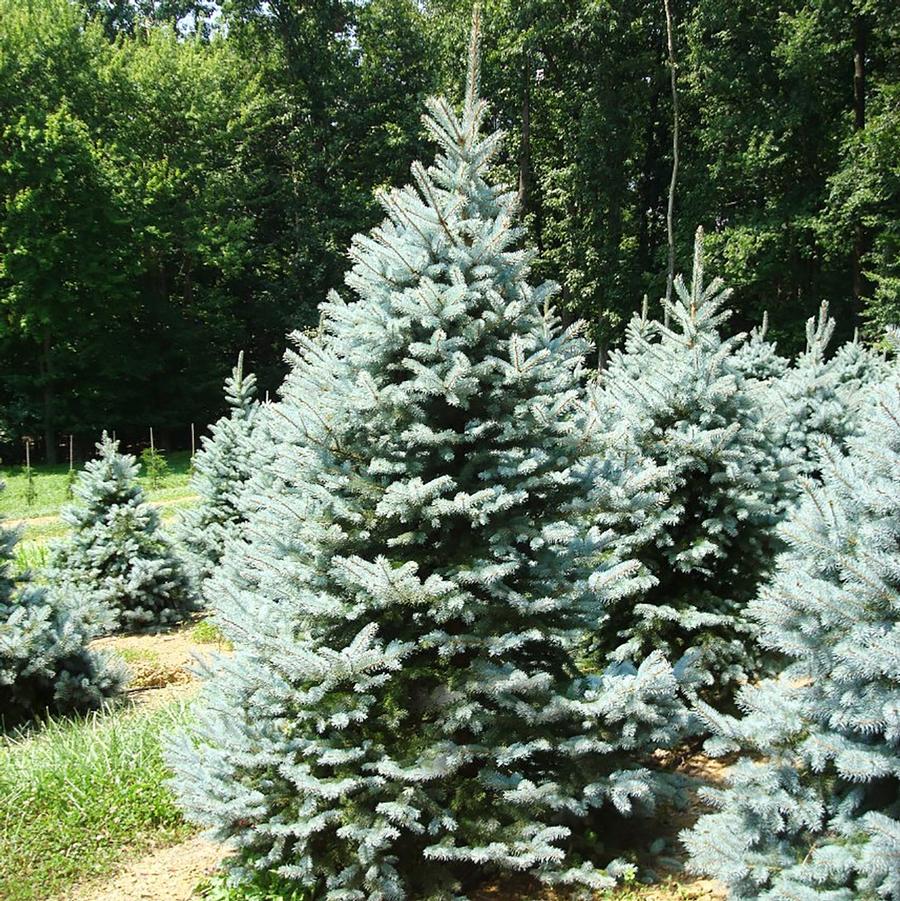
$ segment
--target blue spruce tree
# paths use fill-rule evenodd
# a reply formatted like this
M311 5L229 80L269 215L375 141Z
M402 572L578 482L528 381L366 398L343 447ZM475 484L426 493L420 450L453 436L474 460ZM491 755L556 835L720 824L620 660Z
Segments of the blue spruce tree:
M729 293L718 279L704 284L702 230L698 230L691 286L677 278L675 301L667 305L669 326L648 320L645 313L631 321L624 350L613 352L594 397L599 421L623 432L623 438L607 443L607 454L638 454L666 473L663 496L650 500L641 530L626 538L627 554L641 562L646 574L642 593L614 606L601 627L601 643L611 646L613 660L642 659L655 650L662 650L670 660L679 660L690 652L696 673L707 683L710 696L732 692L735 684L757 670L758 663L743 609L768 573L775 545L775 527L783 515L790 469L785 466L756 381L747 377L737 354L745 336L723 338L719 327L731 316L725 306Z
M189 581L171 546L159 529L159 514L146 500L137 479L138 466L134 456L118 453L118 444L104 434L97 446L99 457L87 463L75 489L76 502L62 510L61 518L72 530L70 537L57 545L51 555L48 577L52 583L66 587L87 598L93 606L109 608L121 629L135 629L168 625L182 620L195 606Z
M789 360L778 353L776 342L768 339L768 313L764 313L761 324L751 330L747 341L737 347L733 359L733 367L746 378L766 387L783 377L789 367Z
M322 338L301 337L271 423L274 457L243 540L235 543L213 580L218 621L235 644L235 654L213 665L195 724L168 747L177 791L187 815L239 849L230 873L236 881L267 871L327 901L466 898L469 884L509 870L586 890L610 885L623 867L583 840L599 811L628 812L653 800L653 777L634 759L633 750L668 741L683 720L673 673L657 654L635 668L591 677L578 672L575 649L605 593L630 576L631 564L598 563L609 548L586 523L589 439L580 423L582 343L574 327L560 332L542 310L554 287L527 282L529 255L515 249L514 198L487 181L501 135L480 133L486 105L477 97L478 59L474 38L462 117L443 100L431 100L426 125L442 150L433 167L413 166L414 186L385 195L386 222L353 242L347 283L359 299L347 304L334 294L323 307Z
M710 707L700 707L716 734L708 746L714 754L742 749L752 754L735 765L727 789L708 792L708 798L720 811L704 816L684 837L692 856L691 867L727 882L733 899L857 901L900 898L900 380L894 378L875 396L859 436L850 439L847 456L826 439L820 445L821 484L807 482L802 504L782 530L789 548L781 558L775 576L750 608L764 644L790 661L780 677L743 689L739 701L747 715L740 719L717 715Z
M0 727L10 727L47 712L68 713L97 707L106 699L116 695L125 673L102 654L89 650L88 643L109 624L105 612L77 593L52 590L30 582L27 575L14 576L11 565L18 534L0 525Z
M832 356L827 355L835 327L835 321L828 316L828 304L823 302L818 317L809 318L806 327L807 346L805 350L774 384L774 405L781 427L781 443L796 456L795 464L799 472L814 476L818 473L819 445L822 438L828 438L844 450L848 440L857 433L861 414L872 390L888 377L890 368L882 356L861 344L857 338L843 346Z
M210 438L204 437L202 448L195 457L191 486L199 498L198 504L184 513L178 527L177 535L188 571L199 594L211 573L219 563L228 539L244 520L242 496L256 468L255 427L259 405L255 398L256 388L255 375L243 373L243 352L240 352L236 366L225 384L225 395L231 411L212 426Z

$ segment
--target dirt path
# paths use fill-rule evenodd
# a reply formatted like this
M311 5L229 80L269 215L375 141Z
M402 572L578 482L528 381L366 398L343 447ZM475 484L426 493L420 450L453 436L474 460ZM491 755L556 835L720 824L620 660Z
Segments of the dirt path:
M48 515L26 518L4 520L4 526L10 528L45 525L53 522L59 519L59 514ZM150 505L155 507L160 508L182 503L186 501L196 499L197 495L189 494L174 498L170 498L154 501L149 501Z
M197 887L214 872L226 853L223 848L197 835L177 844L155 848L134 859L122 861L117 872L103 879L80 884L58 897L58 901L187 901L198 897ZM195 692L200 685L193 673L198 661L218 651L218 645L196 642L191 635L192 623L175 631L159 634L112 636L96 640L91 646L121 655L131 671L132 677L127 690L134 703L143 706L156 706Z
M131 678L127 687L128 692L137 703L164 701L174 694L191 691L196 688L196 678L194 672L200 662L207 660L221 649L215 644L197 642L191 637L192 623L175 631L158 634L143 634L107 637L98 639L91 644L93 648L117 654L123 658L131 672Z
M63 895L58 901L186 901L197 897L196 891L199 884L213 873L224 855L221 846L213 844L200 837L194 837L179 844L155 850L129 863L117 874L101 884L90 884Z

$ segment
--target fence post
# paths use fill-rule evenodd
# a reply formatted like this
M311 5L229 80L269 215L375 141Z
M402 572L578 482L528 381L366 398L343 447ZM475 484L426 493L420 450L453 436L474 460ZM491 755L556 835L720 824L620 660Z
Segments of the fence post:
M26 505L31 508L36 498L36 492L34 484L34 479L30 461L30 452L33 439L29 436L24 436L23 440L25 445L26 463L26 488L25 495Z

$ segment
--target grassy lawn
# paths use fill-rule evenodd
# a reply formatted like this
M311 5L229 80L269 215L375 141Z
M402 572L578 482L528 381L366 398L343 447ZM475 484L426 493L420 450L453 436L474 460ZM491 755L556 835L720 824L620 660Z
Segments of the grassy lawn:
M33 467L35 497L30 505L26 502L27 480L22 466L0 466L0 482L5 483L5 489L0 492L0 520L24 520L20 542L17 547L16 566L20 571L26 569L38 570L46 560L46 542L66 535L68 529L58 518L60 510L68 501L66 497L68 470L66 465L51 466L42 465ZM157 488L151 488L145 475L138 477L149 500L163 505L160 511L164 527L172 523L180 510L193 505L196 499L188 487L190 456L187 451L173 453L167 457L169 471Z
M68 468L65 463L57 466L38 465L33 467L33 475L35 496L31 504L27 504L27 480L23 466L0 466L0 479L6 486L4 491L0 492L0 517L7 519L22 519L55 516L67 502L66 495ZM156 489L151 489L145 476L139 478L151 501L189 501L188 476L191 455L185 450L167 455L169 473Z
M153 709L130 709L96 714L81 720L50 722L34 734L18 738L0 738L0 897L8 901L37 901L53 897L76 882L113 871L126 852L130 855L158 844L177 841L190 834L163 782L169 776L161 759L160 738L188 716L184 702L178 701Z

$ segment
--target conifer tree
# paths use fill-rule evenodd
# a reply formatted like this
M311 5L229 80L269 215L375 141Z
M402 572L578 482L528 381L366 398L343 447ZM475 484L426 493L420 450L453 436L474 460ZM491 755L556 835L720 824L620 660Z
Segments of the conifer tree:
M818 317L809 318L806 325L807 344L805 350L775 384L776 406L781 423L782 443L795 454L798 471L815 476L819 455L818 450L821 438L828 438L844 449L848 440L857 433L861 413L870 392L889 375L889 367L883 357L863 345L856 337L829 357L828 349L835 327L835 320L828 316L828 304L823 302Z
M649 577L641 594L615 606L601 628L614 660L641 659L658 648L675 661L690 651L697 671L715 694L731 692L733 683L755 671L758 665L742 610L767 574L773 554L775 527L782 515L789 471L785 468L755 382L747 378L735 355L745 336L722 338L719 328L731 314L724 306L729 295L719 279L704 284L702 230L698 230L691 286L678 277L674 301L666 304L670 325L647 321L645 313L631 321L624 350L613 352L595 398L600 420L619 424L629 438L620 445L668 471L665 501L648 507L650 518L642 527L643 543L630 542L629 553L639 560ZM613 442L607 453L617 452Z
M501 137L479 133L487 109L477 95L478 57L474 37L462 117L443 100L431 100L425 125L442 149L433 167L413 166L414 185L383 197L388 217L380 227L354 239L347 283L358 298L349 304L334 294L323 307L323 338L295 337L298 348L272 420L272 476L242 540L213 577L218 621L235 644L234 655L215 663L198 710L197 724L170 744L168 756L186 815L237 845L234 880L267 870L322 899L465 899L474 880L505 871L529 872L547 882L594 888L609 885L623 866L587 859L582 837L593 810L630 811L653 799L652 775L633 760L633 749L667 741L681 726L674 674L659 656L600 676L580 675L574 649L602 598L629 578L633 565L598 562L609 547L584 521L590 485L585 461L588 438L579 423L583 344L575 327L560 331L542 309L554 286L528 284L529 255L515 249L514 198L486 180Z
M746 378L764 385L770 385L773 381L783 377L789 365L789 360L778 353L776 342L768 340L768 313L765 313L760 325L752 329L747 340L736 348L733 358L733 367Z
M9 727L46 712L67 713L96 707L118 692L124 673L102 654L90 650L87 643L109 624L105 612L77 593L53 590L31 583L27 575L14 576L11 565L18 534L0 525L0 726Z
M68 586L90 599L90 603L111 609L119 627L125 629L161 626L179 621L195 607L187 576L169 543L159 530L159 514L146 500L137 479L138 466L134 456L118 453L118 443L105 434L97 446L99 456L86 464L75 490L76 502L64 508L60 518L71 527L71 536L55 547L51 555L49 576L51 581Z
M211 437L203 436L201 449L195 457L190 485L199 498L197 505L185 511L179 524L178 536L187 567L198 592L220 560L229 537L245 519L241 504L242 495L255 469L255 426L259 405L255 398L256 388L255 375L243 373L243 351L225 384L225 396L231 411L211 427Z
M692 856L691 867L725 881L734 899L828 899L832 901L900 898L900 565L900 380L894 377L876 395L859 436L849 439L849 455L825 438L820 445L821 484L807 480L803 502L782 531L788 547L771 582L749 608L763 643L790 661L780 677L743 689L739 702L747 715L737 720L700 707L717 735L707 745L714 754L742 749L750 754L733 768L727 788L707 793L719 811L703 817L684 837Z

